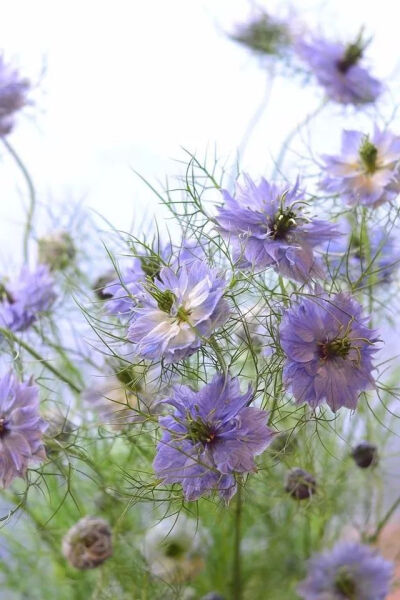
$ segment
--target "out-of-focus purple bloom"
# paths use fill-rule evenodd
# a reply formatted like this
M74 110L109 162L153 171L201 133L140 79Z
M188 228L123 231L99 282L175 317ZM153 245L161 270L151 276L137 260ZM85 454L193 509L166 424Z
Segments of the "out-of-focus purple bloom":
M400 137L387 131L381 131L376 127L371 137L358 131L350 130L344 130L342 134L342 142L341 155L337 156L323 155L326 172L320 186L329 193L337 194L350 205L360 204L375 207L394 200L400 192Z
M103 292L107 297L106 310L111 314L122 316L130 316L134 308L141 296L141 285L148 279L152 280L159 279L161 269L165 266L178 267L184 264L189 265L195 260L204 258L204 252L200 244L194 241L183 240L180 245L174 245L170 242L156 251L133 258L128 268L123 271L120 278L116 279L104 286Z
M348 295L341 293L331 297L322 294L313 298L305 298L286 312L282 320L280 331L281 345L287 357L283 373L285 383L291 387L294 397L298 403L306 402L314 409L325 400L334 412L343 406L355 410L360 392L374 386L372 358L376 350L373 345L378 341L377 334L366 325L368 318L362 317L362 306Z
M20 77L18 72L5 63L4 59L0 54L0 136L4 136L10 133L14 125L14 119L15 113L19 111L27 102L26 96L30 86L28 81Z
M155 474L166 483L181 483L186 500L195 500L215 489L227 503L236 492L235 472L244 473L257 470L253 457L263 452L272 440L273 434L267 425L268 413L257 408L248 406L252 396L252 391L250 387L245 394L241 395L238 379L217 374L212 381L197 392L185 385L175 386L172 396L165 401L175 408L175 414L158 419L164 432L158 446L154 466Z
M298 183L291 189L281 189L263 179L258 186L249 177L245 175L245 185L237 187L237 194L234 199L227 191L223 189L225 204L219 208L219 213L216 219L220 231L233 245L233 257L240 268L247 269L251 268L262 269L273 267L275 271L300 282L305 282L314 277L324 277L324 271L321 263L314 255L314 248L336 236L335 226L325 221L315 219L309 220L302 213L301 205L304 201L304 196L299 192Z
M297 591L304 600L384 600L389 593L391 580L393 572L393 564L386 560L370 547L352 542L339 542L330 550L314 556L309 562L308 576L299 586Z
M400 263L400 251L393 236L388 236L384 229L372 229L369 239L361 240L359 235L352 231L347 221L341 224L341 228L344 233L343 237L329 243L327 247L327 258L330 268L330 273L335 276L339 274L350 279L353 283L359 281L359 285L364 285L368 280L369 276L373 277L374 283L386 284L391 282L395 271Z
M8 487L15 477L23 477L30 461L39 461L44 460L46 456L42 440L42 434L46 429L47 425L39 416L39 400L38 387L31 382L21 384L11 372L0 378L0 479L3 487Z
M37 318L39 314L49 310L56 298L54 287L54 281L46 265L39 265L34 272L30 272L25 266L21 271L20 275L16 280L0 284L0 327L6 328L15 331L22 331L28 328Z
M320 38L315 38L308 41L300 38L295 45L295 49L300 57L306 62L316 77L319 83L324 89L329 98L339 103L356 105L374 102L382 91L382 83L371 76L365 68L360 65L366 45L360 34L356 41L347 45L340 42L333 42Z
M203 337L208 337L228 319L229 313L227 302L223 297L226 283L215 271L210 269L204 262L197 261L183 266L176 272L170 268L162 268L159 279L145 285L140 307L134 307L133 321L128 331L128 339L136 345L136 353L143 358L158 360L164 358L167 363L175 362L192 354L201 346Z

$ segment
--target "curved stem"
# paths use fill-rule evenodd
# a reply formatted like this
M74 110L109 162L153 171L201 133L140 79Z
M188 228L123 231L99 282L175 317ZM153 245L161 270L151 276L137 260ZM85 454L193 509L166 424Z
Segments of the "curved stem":
M381 531L388 522L394 513L400 505L400 496L392 505L389 509L385 515L378 524L376 529L375 531L368 539L369 542L375 542L378 538Z
M26 182L28 188L30 200L28 209L23 242L24 258L26 262L28 259L28 250L29 238L31 233L34 213L36 204L36 195L32 179L25 165L18 154L3 135L0 139L7 150L14 160L21 172Z
M242 482L239 478L238 483L236 499L235 517L234 528L234 545L233 568L233 575L232 579L233 589L233 600L242 600L242 584L241 561L241 552L242 506L242 490L241 488Z
M0 328L0 334L16 343L21 347L25 349L28 353L44 366L47 370L51 372L60 380L67 384L70 388L70 389L76 393L81 393L81 389L72 381L65 375L52 365L33 348L28 344L21 339L12 332L6 329Z
M276 161L272 175L272 179L274 179L280 170L282 166L288 149L291 142L302 129L309 124L312 119L313 119L321 112L328 102L325 98L317 107L317 108L306 116L294 129L290 131L285 140L281 148L280 152Z

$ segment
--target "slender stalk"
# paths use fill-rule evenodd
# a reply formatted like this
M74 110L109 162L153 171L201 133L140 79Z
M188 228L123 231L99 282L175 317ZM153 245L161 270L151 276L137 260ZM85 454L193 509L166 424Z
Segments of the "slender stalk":
M400 505L400 496L392 505L387 512L383 518L379 522L375 531L372 535L368 537L368 541L373 543L374 542L378 539L380 533L385 526L388 522L394 513Z
M242 583L241 560L241 545L242 523L242 480L238 478L238 484L236 498L235 518L234 527L234 545L233 568L232 579L233 590L232 600L242 600Z
M1 136L0 138L3 144L16 163L22 174L26 182L28 188L30 200L27 215L24 235L23 244L24 258L26 262L28 259L28 250L29 238L31 233L36 202L36 195L32 179L25 165L19 155L5 137Z
M28 353L42 364L45 368L51 372L60 380L67 384L70 388L70 389L76 393L80 393L81 389L72 381L68 377L62 373L50 363L33 348L28 344L21 339L12 332L6 329L0 328L0 334L13 341L21 347L25 349Z

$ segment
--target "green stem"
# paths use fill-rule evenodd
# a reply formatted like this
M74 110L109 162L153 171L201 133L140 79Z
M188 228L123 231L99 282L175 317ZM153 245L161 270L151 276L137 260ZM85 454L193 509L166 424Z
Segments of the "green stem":
M233 586L233 600L242 600L242 584L241 561L241 544L242 522L242 480L238 478L237 486L235 517L234 530L234 549L232 582Z
M394 513L400 505L400 496L392 505L389 509L385 515L378 524L376 529L374 533L370 537L369 535L368 541L373 543L377 540L381 531L388 522Z
M78 394L81 393L81 389L65 375L58 370L58 369L54 367L43 357L34 349L25 342L10 331L2 328L0 328L0 334L16 343L21 347L25 349L29 354L37 360L48 370L54 374L57 378L65 383L69 386L71 390Z
M24 258L26 262L28 259L28 250L29 238L31 233L34 213L36 204L36 195L32 179L27 169L18 154L3 135L0 139L7 150L14 160L21 172L26 182L29 193L30 201L28 209L23 242Z

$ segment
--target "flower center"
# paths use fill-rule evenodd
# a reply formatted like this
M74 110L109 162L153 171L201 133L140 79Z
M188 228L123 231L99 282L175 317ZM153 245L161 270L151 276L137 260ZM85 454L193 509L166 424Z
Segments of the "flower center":
M170 542L166 542L164 545L164 552L165 556L172 558L177 558L181 557L184 553L184 549L179 543L172 541Z
M274 239L284 239L289 231L296 227L295 214L292 210L289 209L285 211L281 209L277 214L271 226L272 231L271 236Z
M199 419L195 420L189 418L189 421L187 425L189 436L194 443L200 442L204 444L211 443L214 439L216 435L212 428L209 424L205 423Z
M351 348L351 344L350 340L346 337L340 338L339 337L327 342L323 343L319 343L319 353L322 360L325 360L337 357L345 358L348 354Z
M368 175L369 174L373 174L377 169L378 150L375 145L371 143L368 136L365 137L359 149L359 155L362 163Z
M0 438L4 437L8 432L7 421L5 418L6 417L0 417Z
M348 45L344 53L342 58L337 62L337 68L341 73L346 74L350 68L358 62L362 56L364 49L361 43L360 38L354 43Z
M354 577L348 569L347 567L340 567L337 572L334 583L336 591L340 592L343 596L349 600L355 600L357 591L356 584L354 580Z

